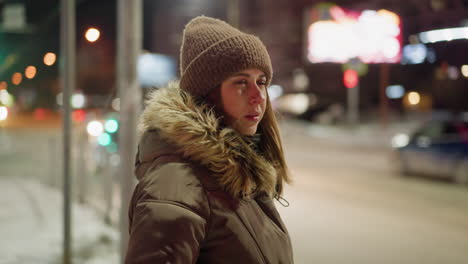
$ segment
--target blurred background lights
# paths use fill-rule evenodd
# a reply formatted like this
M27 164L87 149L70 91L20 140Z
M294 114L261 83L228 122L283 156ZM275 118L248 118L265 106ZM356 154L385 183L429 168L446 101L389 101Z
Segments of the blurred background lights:
M427 47L423 44L411 44L409 45L405 45L403 48L403 54L402 63L405 64L418 64L423 63L427 56L428 56L428 52Z
M160 54L150 53L144 53L138 57L137 66L138 79L144 87L150 87L155 86L159 87L164 86L170 81L176 78L177 74L177 65L175 60L169 56L164 55Z
M400 44L398 40L393 38L388 38L383 46L383 54L386 58L390 60L398 55L400 51Z
M352 88L358 85L359 79L358 74L355 70L349 69L345 71L343 77L343 82L347 89L348 88Z
M459 27L457 28L451 28L441 29L423 32L418 34L420 38L423 43L433 43L443 41L449 41L457 39L468 39L468 27Z
M6 120L8 116L8 111L7 107L4 106L0 106L0 121Z
M82 122L86 120L86 112L84 110L80 109L76 110L75 109L72 113L72 117L75 122Z
M57 93L56 99L56 103L61 106L62 104L63 106L63 93L59 93L58 95Z
M415 105L419 104L419 103L421 99L420 94L417 92L410 92L408 95L408 101L411 105Z
M112 100L112 108L116 111L120 111L120 98L116 98Z
M35 66L28 66L25 70L25 77L29 79L33 79L36 76L37 70Z
M283 94L283 88L281 86L277 85L270 85L272 86L268 87L268 93L270 100L274 100L279 97Z
M7 83L5 81L1 81L0 84L0 90L6 90L8 87Z
M461 71L464 77L468 77L468 65L464 65L461 67Z
M90 42L94 42L98 40L100 36L100 31L98 29L94 28L90 28L86 31L85 36L85 38Z
M400 20L399 15L383 9L378 11L366 10L360 13L347 11L337 6L335 6L330 9L331 20L320 20L311 24L308 29L308 53L307 58L313 63L328 62L345 63L352 58L357 57L365 63L380 63L384 62L393 63L400 62L401 37Z
M419 44L419 40L418 36L414 35L410 35L408 38L409 43L414 45L415 44Z
M386 94L388 98L393 99L398 99L403 97L404 95L405 90L403 86L401 85L391 85L386 88Z
M34 119L39 120L45 120L48 114L48 111L46 109L42 108L38 108L34 110L33 115Z
M8 107L11 107L13 104L14 99L12 95L7 92L7 90L0 90L0 103Z
M22 74L17 72L13 74L12 77L12 83L15 85L19 85L22 81Z
M447 70L447 75L450 80L454 80L458 79L460 74L459 75L459 71L457 67L453 66L449 66Z
M101 122L95 120L90 122L89 122L87 126L87 132L92 136L98 137L99 136L104 132L103 126Z
M397 148L405 147L409 142L409 136L406 134L401 133L399 134L398 134L393 137L391 142L392 146L392 147Z
M49 52L44 55L44 57L43 61L45 65L50 66L54 65L56 61L56 57L55 53L53 53Z
M309 96L303 93L300 93L296 94L288 94L281 97L281 100L278 101L278 107L284 111L293 114L297 114L299 115L304 113L308 108L310 104L310 101Z
M434 49L428 49L427 54L427 61L431 63L434 63L436 60L436 54Z
M86 99L84 95L82 94L74 94L73 96L72 94L71 103L72 107L77 109L79 108L83 108L86 102Z
M111 142L110 144L106 146L106 148L109 153L114 153L111 155L111 159L112 159L112 158L118 150L118 146L115 142ZM113 165L112 160L111 160L111 164L114 166L115 166L117 165ZM120 161L119 159L118 162ZM118 163L117 164L118 166Z
M110 119L106 121L104 125L105 129L108 133L115 133L118 129L119 126L117 120L113 119Z
M378 15L382 18L388 21L390 24L395 25L399 25L400 23L400 17L396 14L387 10L383 9L377 11L377 15ZM399 34L399 30L398 33L395 35ZM398 27L397 29L399 29Z
M111 136L107 133L102 133L102 134L98 136L98 144L102 146L108 146L112 141Z

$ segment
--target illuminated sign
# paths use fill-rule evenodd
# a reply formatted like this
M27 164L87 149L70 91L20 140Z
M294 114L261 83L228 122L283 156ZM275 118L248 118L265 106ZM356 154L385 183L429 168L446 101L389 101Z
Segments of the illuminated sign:
M450 28L434 30L420 33L419 37L423 43L432 43L444 41L448 41L460 39L468 39L468 27L461 27L457 28Z
M396 63L400 61L401 57L401 25L399 16L392 12L382 9L377 11L367 10L359 13L355 12L347 11L335 5L327 7L328 15L324 18L323 14L318 16L313 13L318 11L313 9L309 18L313 23L308 24L307 39L308 43L307 48L307 57L310 62L315 63L325 62L344 63L351 59L356 57L365 63Z
M174 59L168 56L163 55L159 54L145 53L139 56L137 64L137 68L138 78L141 83L143 87L154 87L152 86L160 87L165 86L167 83L176 78L177 70L176 63Z

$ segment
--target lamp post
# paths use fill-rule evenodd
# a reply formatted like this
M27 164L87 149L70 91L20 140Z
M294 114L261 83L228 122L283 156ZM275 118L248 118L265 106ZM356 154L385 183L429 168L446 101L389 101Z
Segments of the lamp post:
M120 163L119 167L121 192L120 231L121 233L120 248L120 263L124 263L127 247L129 237L128 232L128 207L134 185L133 168L133 161L135 157L137 145L136 140L136 128L137 120L141 107L141 91L137 76L137 59L141 51L142 45L142 0L136 0L132 1L124 0L118 0L118 27L117 50L117 78L118 92L120 100L120 116L121 126L119 138L119 149Z

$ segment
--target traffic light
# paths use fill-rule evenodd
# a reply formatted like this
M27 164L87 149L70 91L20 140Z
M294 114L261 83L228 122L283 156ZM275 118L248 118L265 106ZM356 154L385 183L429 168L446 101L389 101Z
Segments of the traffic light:
M105 132L104 134L108 135L109 142L107 139L107 135L105 140L103 137L103 143L107 143L105 146L107 150L111 153L116 153L118 150L118 141L119 123L118 116L114 113L108 115L104 123L104 128Z

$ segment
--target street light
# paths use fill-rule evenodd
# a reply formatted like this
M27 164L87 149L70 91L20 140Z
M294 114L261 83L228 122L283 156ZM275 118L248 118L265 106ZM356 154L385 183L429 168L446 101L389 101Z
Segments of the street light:
M12 83L15 85L19 85L22 81L22 74L17 72L13 74L12 77Z
M8 86L7 82L3 81L1 82L0 83L0 90L6 90Z
M44 64L48 66L53 66L51 65L55 64L56 60L56 54L52 53L53 52L49 52L44 55L44 61L43 59Z
M35 66L28 66L25 70L25 77L29 79L33 79L36 76L37 70Z
M100 31L98 29L94 28L90 28L86 31L85 36L85 38L90 42L95 42L99 39L100 35Z

